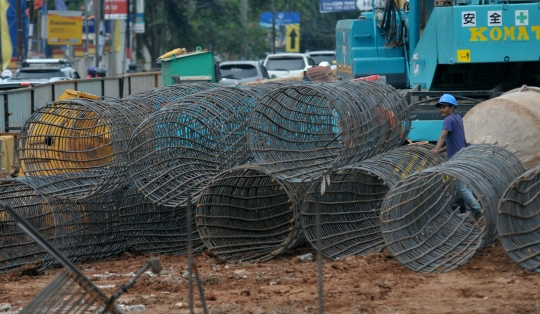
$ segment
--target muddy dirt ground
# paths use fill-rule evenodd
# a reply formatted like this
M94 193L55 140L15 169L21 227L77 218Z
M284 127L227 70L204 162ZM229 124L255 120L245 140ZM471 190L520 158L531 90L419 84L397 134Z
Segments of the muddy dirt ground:
M540 312L540 274L523 269L513 262L497 242L479 253L465 266L444 274L419 274L401 265L388 252L362 257L351 257L337 261L323 260L325 313L536 313ZM305 247L295 250L271 261L261 264L242 263L236 264L224 264L206 252L195 257L204 286L207 304L210 313L317 313L317 267L314 249ZM187 268L187 258L183 256L159 256L163 267L162 274L155 276L144 274L118 302L126 312L140 310L144 313L188 313L188 292L187 279L182 276ZM0 275L0 308L5 308L4 313L15 313L55 277L60 269L51 269L35 273L29 265L23 270L17 270ZM87 276L107 294L111 295L131 278L129 274L137 271L148 257L132 252L103 260L84 262L77 265ZM301 262L296 256L310 252L314 254L314 262ZM195 293L195 313L203 313L199 293Z

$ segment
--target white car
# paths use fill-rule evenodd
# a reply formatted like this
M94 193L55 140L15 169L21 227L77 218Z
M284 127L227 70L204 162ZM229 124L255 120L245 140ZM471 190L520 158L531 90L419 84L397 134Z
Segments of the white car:
M320 64L322 62L328 62L331 66L333 72L337 71L336 59L336 55L335 51L331 50L325 50L323 51L307 51L306 54L313 58L316 64Z
M302 74L309 67L317 65L312 58L305 54L297 53L280 53L278 54L271 54L266 57L263 64L267 70L270 78L280 78L284 77L297 76Z

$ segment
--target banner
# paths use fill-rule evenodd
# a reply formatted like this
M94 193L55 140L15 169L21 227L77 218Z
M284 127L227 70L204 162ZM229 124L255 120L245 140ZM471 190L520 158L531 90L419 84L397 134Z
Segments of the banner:
M0 0L0 17L1 15L0 23L0 35L2 39L1 55L2 57L2 69L0 70L5 70L9 65L11 61L11 58L13 50L12 41L10 35L8 23L7 12L9 5L8 0Z
M128 4L127 0L105 0L104 7L104 16L106 20L121 19L127 19L128 17Z
M372 0L320 0L319 10L321 14L322 13L342 12L347 11L358 11L358 8L365 2L369 2L370 5ZM359 6L357 8L357 1Z
M47 15L47 43L50 45L82 45L82 17L80 11L49 11Z

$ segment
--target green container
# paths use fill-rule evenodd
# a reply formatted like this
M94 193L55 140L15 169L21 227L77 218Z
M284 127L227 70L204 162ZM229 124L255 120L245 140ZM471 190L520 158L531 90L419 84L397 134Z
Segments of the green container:
M212 51L202 51L201 47L197 47L195 52L190 52L178 56L174 55L169 58L163 59L161 64L162 70L163 85L172 85L178 83L209 82L215 83L215 79L214 56ZM175 74L179 76L179 81L174 79Z

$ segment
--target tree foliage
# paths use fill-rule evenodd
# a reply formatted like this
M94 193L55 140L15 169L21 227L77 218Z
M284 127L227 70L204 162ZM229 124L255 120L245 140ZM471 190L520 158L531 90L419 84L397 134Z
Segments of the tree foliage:
M196 46L200 46L226 58L238 59L245 48L247 59L255 60L263 57L272 50L265 39L269 36L268 30L258 25L261 13L274 10L278 12L299 12L301 17L300 30L301 35L300 42L301 51L310 50L335 50L335 26L338 20L357 17L359 12L351 12L323 14L319 13L319 0L248 0L248 6L247 27L243 26L241 22L241 0L146 0L145 13L146 33L141 35L139 39L149 51L153 60L164 52L180 47L184 47L189 51L194 51Z

